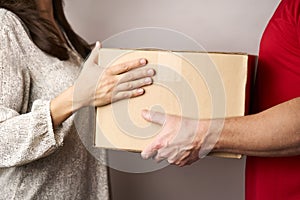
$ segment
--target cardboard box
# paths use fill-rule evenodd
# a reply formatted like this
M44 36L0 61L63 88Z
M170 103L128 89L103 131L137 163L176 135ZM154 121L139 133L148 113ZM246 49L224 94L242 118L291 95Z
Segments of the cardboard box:
M106 106L97 108L96 125L95 146L112 149L135 151L141 151L146 145L150 143L159 131L161 127L147 122L141 117L141 111L145 108L196 119L204 119L221 118L237 116L242 116L248 113L250 93L251 81L252 74L255 66L255 56L238 53L215 53L193 52L177 52L154 50L104 49L100 49L99 60L102 66L108 67L131 60L141 58L145 58L149 61L147 67L151 67L156 70L156 74L154 78L154 84L145 88L145 94L140 97L127 100L123 100ZM214 156L240 158L241 155L222 153L218 153Z

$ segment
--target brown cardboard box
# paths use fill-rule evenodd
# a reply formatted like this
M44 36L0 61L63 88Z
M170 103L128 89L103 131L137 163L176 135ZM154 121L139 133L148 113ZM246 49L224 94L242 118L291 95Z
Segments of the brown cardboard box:
M95 146L112 149L135 151L141 151L146 145L150 143L159 131L159 126L146 122L141 116L141 110L145 108L183 116L196 119L223 118L235 116L242 116L248 113L251 77L254 68L255 62L255 56L250 56L246 54L234 53L215 53L193 52L176 52L152 50L100 49L99 60L102 66L108 67L120 63L139 58L145 58L149 61L147 67L152 67L156 70L156 74L154 78L154 84L145 88L145 94L140 97L132 99L120 101L97 109L96 125ZM241 155L222 153L217 153L216 156L240 158Z

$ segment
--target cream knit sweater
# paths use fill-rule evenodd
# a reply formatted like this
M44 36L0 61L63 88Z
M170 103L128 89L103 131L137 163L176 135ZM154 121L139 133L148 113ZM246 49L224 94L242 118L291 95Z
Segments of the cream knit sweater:
M49 107L49 101L73 84L80 71L81 58L74 51L69 50L71 58L67 61L61 61L44 53L32 42L19 18L9 11L0 8L0 189L0 199L6 200L15 199L25 200L34 199L48 199L63 200L76 199L80 200L99 199L104 200L108 199L107 168L89 154L82 143L74 126L74 115L65 121L61 127L53 130Z

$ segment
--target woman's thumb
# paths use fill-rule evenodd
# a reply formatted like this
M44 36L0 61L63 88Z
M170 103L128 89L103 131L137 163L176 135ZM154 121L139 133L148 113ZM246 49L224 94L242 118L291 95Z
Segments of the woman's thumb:
M94 64L98 64L99 52L99 51L101 47L101 43L98 41L97 41L94 48L93 49L91 53L88 58L88 60L94 63Z

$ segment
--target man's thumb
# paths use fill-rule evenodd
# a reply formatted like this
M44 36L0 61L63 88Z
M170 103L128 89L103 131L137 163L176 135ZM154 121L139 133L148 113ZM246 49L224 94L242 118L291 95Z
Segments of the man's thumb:
M165 121L166 115L162 113L153 111L145 110L143 110L142 113L143 118L148 121L156 124L163 125Z

